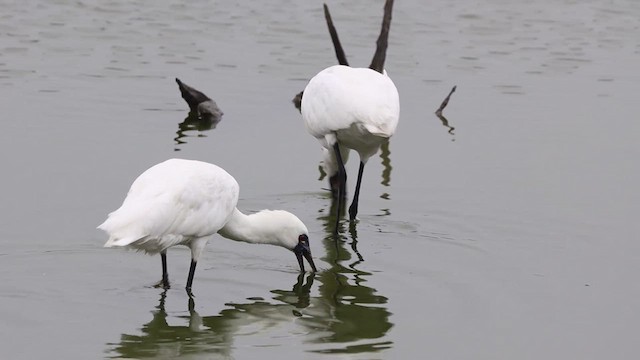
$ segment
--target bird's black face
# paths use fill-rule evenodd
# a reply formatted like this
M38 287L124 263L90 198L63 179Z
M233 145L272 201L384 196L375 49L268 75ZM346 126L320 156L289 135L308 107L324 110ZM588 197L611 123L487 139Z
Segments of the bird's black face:
M293 251L295 254L299 263L301 272L305 272L303 260L303 255L309 263L314 273L318 271L317 270L313 261L310 248L308 236L305 234L301 234L298 239L298 244L294 247Z

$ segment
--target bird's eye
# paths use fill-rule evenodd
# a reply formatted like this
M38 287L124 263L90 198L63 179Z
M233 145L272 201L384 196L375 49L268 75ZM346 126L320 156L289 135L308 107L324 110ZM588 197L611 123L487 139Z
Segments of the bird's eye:
M308 242L308 236L305 234L301 234L303 235L300 235L298 240L299 240L300 243L303 243Z

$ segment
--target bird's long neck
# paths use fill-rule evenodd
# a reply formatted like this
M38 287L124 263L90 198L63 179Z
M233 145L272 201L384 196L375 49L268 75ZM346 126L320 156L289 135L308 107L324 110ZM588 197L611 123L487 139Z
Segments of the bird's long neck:
M271 237L265 234L264 227L260 225L261 223L256 216L256 214L247 215L243 213L236 208L231 216L230 220L226 223L224 227L217 232L224 237L232 240L250 243L263 244L273 244Z

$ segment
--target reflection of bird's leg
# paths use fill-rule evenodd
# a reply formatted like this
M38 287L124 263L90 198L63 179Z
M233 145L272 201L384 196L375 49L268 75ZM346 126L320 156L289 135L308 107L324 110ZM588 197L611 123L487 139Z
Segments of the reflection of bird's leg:
M190 296L188 301L189 321L189 329L192 331L197 332L201 331L202 322L203 322L202 318L195 309L195 302L194 298Z
M314 272L310 272L307 277L307 281L303 286L303 290L307 293L309 293L314 281L316 273Z
M294 293L299 294L299 293L304 281L304 272L303 274L302 272L298 275L296 284L294 285L292 290L293 290Z
M162 287L165 289L170 289L168 274L167 270L167 266L166 251L163 251L162 253L161 251L162 271L163 271L162 280L153 286L156 287Z
M338 242L338 236L340 232L340 224L339 217L341 213L344 213L344 205L345 207L344 201L340 201L338 197L331 199L331 205L328 216L328 223L332 223L330 222L333 221L332 233L335 241L336 251L338 247L337 240Z
M165 307L166 291L167 293L166 289L161 293L160 298L160 300L158 306L156 307L159 311L164 312L165 312Z
M307 284L304 283L305 278L305 274L301 273L298 275L296 283L293 285L292 292L298 299L294 302L284 300L280 300L293 305L297 308L305 308L309 306L310 302L310 291L315 274L313 271L307 278ZM283 295L288 296L292 293L291 292L276 290L272 292ZM294 315L299 316L303 316L298 311L294 310Z
M338 208L336 214L336 223L334 235L338 233L338 228L340 220L340 215L343 205L345 201L346 193L346 183L347 177L346 172L340 150L338 142L335 142L334 147L335 155L337 160L338 166L338 172L337 174L339 183L338 200Z
M329 182L330 188L332 195L333 198L336 199L339 197L341 184L340 183L340 178L339 173L336 173L336 174L332 176L329 178Z
M382 175L382 180L381 184L384 186L389 186L390 182L390 177L392 168L391 164L390 157L389 141L387 139L381 146L380 158L382 159L382 164L383 168Z
M360 163L357 181L356 187L353 200L351 206L349 207L349 211L350 219L351 221L355 220L357 214L358 208L358 202L359 196L362 177L365 164L365 163L361 161Z
M352 267L365 260L359 252L357 248L358 239L355 223L351 222L350 225L349 230L351 237L352 240L351 247L353 251L356 255L358 259L358 261L357 261L351 265Z

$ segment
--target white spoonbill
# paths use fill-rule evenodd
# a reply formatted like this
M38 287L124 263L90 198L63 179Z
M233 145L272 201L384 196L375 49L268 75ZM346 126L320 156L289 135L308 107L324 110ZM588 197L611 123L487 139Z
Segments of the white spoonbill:
M289 212L280 210L264 210L247 216L236 208L239 194L239 186L235 179L223 169L213 164L193 160L171 159L147 169L134 181L121 207L109 215L106 221L97 227L108 233L109 238L104 247L125 247L152 254L161 254L163 276L158 285L169 288L166 258L167 249L176 245L187 245L191 250L191 263L186 288L190 292L197 262L209 238L217 232L228 239L250 243L278 245L293 251L297 258L301 271L304 272L303 256L307 260L315 273L316 269L311 254L307 228L299 218Z
M332 66L323 70L313 77L305 88L301 106L301 113L308 132L318 139L327 151L323 162L333 189L335 183L338 187L339 210L346 193L346 172L344 166L350 149L357 151L360 158L359 172L353 200L349 210L350 220L354 220L357 214L359 194L364 166L369 158L377 152L381 145L394 134L399 118L399 96L393 81L388 77L384 68L393 1L386 0L382 27L377 43L375 55L369 68L356 68L340 65Z

